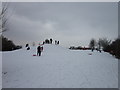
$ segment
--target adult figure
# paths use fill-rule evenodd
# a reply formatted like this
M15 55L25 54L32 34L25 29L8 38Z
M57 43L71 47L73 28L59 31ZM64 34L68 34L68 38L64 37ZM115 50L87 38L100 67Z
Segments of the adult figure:
M91 48L92 52L94 51L94 47Z
M55 46L57 44L57 40L55 40Z
M37 55L40 56L41 56L41 48L40 44L37 48Z
M59 44L59 41L56 43Z
M53 41L51 37L50 42L52 45L52 41Z

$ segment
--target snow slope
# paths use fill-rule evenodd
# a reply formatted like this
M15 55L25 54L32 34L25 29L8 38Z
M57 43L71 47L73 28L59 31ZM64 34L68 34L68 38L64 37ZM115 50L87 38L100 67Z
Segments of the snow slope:
M0 52L0 89L2 89L2 52Z
M58 45L44 45L44 51L42 52L42 56L33 56L31 55L36 54L36 47L32 47L30 51L27 51L24 47L24 49L8 52L3 52L3 62L2 64L3 66L2 71L3 69L2 80L2 87L5 88L117 88L118 86L118 60L113 57L109 54L104 52L100 53L96 51L91 54L93 55L87 55L92 52L90 51L77 51L66 49Z

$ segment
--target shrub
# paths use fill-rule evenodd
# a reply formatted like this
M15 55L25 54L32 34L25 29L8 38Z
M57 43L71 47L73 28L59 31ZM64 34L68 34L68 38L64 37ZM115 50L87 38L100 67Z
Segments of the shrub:
M1 51L10 51L22 48L22 46L17 46L12 42L14 41L9 40L5 37L4 36L0 36L1 41L2 39L2 45L1 43L2 47Z

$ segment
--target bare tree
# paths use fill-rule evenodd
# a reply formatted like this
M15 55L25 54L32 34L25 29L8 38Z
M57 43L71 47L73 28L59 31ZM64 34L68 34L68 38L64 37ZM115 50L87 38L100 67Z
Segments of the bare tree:
M8 22L7 14L8 6L8 2L3 2L5 3L0 2L0 50L1 52L3 47L2 46L3 42L3 38L2 33L3 32L7 31L7 20Z
M1 21L0 28L0 33L1 33L7 30L7 23L8 19L7 16L8 4L7 2L3 3L1 5L2 8L0 14L0 23Z
M90 49L91 48L95 48L96 42L96 40L95 39L91 39L90 43L89 44Z
M100 38L98 42L98 43L100 46L101 47L104 49L109 45L111 44L111 40L109 40L106 38L101 38L103 39Z
M98 49L100 50L102 46L102 41L101 43L102 39L100 37L97 43Z

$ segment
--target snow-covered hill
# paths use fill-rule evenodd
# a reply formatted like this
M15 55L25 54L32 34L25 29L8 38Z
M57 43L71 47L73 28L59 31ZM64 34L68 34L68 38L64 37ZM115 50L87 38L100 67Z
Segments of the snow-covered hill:
M0 89L2 89L2 53L0 51Z
M23 49L9 52L3 52L3 61L2 66L3 64L2 82L3 88L117 88L118 86L118 60L109 54L104 52L100 53L96 51L93 52L89 51L77 51L66 49L58 45L44 45L44 51L42 52L42 56L33 56L33 54L36 54L36 47L32 47L28 52L24 47ZM90 56L89 53L93 53Z

